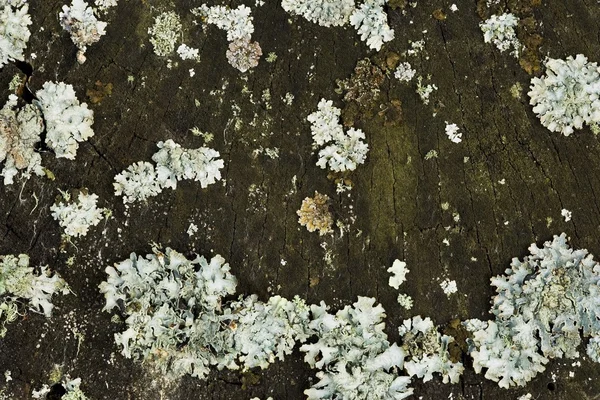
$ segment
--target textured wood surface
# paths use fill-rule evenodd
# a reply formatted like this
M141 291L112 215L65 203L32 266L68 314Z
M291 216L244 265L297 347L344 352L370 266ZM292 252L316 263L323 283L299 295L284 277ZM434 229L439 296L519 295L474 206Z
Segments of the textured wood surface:
M566 138L543 128L528 104L527 91L530 77L514 58L483 42L475 1L457 1L458 13L449 12L450 2L436 0L387 12L397 37L381 51L401 54L410 48L409 41L425 40L425 48L417 57L405 57L422 76L429 76L438 89L425 106L415 92L415 83L404 84L388 75L376 107L386 109L394 99L402 101L402 121L395 125L384 124L384 117L361 118L355 125L365 131L370 149L367 162L350 175L354 189L338 196L326 171L316 167L307 117L323 96L342 108L342 96L336 93L336 80L350 77L358 60L373 56L351 28L324 28L285 13L277 1L253 8L255 34L265 55L273 51L278 57L243 75L226 63L226 35L213 26L204 30L192 24L188 11L201 2L124 0L108 16L107 35L89 48L85 65L77 64L75 47L57 22L62 0L31 0L32 34L27 54L36 53L29 87L34 91L49 79L73 84L80 99L87 101L94 112L94 137L81 145L75 162L43 154L44 165L56 175L55 182L35 176L23 185L0 186L0 254L27 252L35 265L48 264L70 283L75 294L57 298L55 314L50 321L32 313L10 325L6 338L0 341L0 370L12 370L10 392L18 400L45 383L55 363L83 382L82 388L92 399L248 399L252 398L301 399L314 376L298 352L265 370L245 374L215 371L205 382L190 377L168 383L144 366L121 357L112 335L125 328L100 311L104 303L97 285L105 278L104 267L128 257L130 252L147 254L153 241L185 253L222 254L239 280L238 293L255 293L265 301L273 293L292 298L296 293L310 302L324 301L335 309L354 301L358 295L377 297L387 311L387 329L391 339L397 339L397 328L403 319L421 313L442 326L454 318L487 318L491 294L490 277L504 272L513 257L524 257L531 242L541 243L564 231L570 236L572 245L600 255L599 233L600 227L600 145L588 128ZM204 141L188 132L193 126L215 135L212 143L225 161L224 180L205 189L189 181L127 210L111 188L114 176L133 162L149 160L160 140L172 139L186 147L200 147ZM537 399L595 399L600 392L599 367L582 358L580 367L572 365L575 360L555 360L525 388L504 390L468 369L459 385L414 382L417 399L512 399L529 392ZM600 6L593 0L546 1L533 11L544 41L537 55L561 58L579 53L600 62ZM113 209L113 218L60 251L60 229L48 212L59 190L85 187L100 196L99 205ZM147 32L156 14L175 9L183 18L185 44L202 49L200 62L184 61L169 70L166 59L154 55ZM297 223L296 209L316 190L329 195L335 219L349 224L349 231L326 236L308 232ZM415 306L409 313L396 303L397 291L387 285L387 269L396 258L405 260L411 270L402 289L414 298ZM98 82L113 84L112 94L93 105L84 93ZM462 144L451 143L444 134L445 121L457 123L463 133ZM460 293L447 298L438 284L443 278L455 279ZM4 91L17 69L10 64L0 71L0 87ZM280 158L272 159L256 149L278 148ZM201 229L192 239L185 233L191 221ZM441 22L431 15L440 8L448 17ZM574 214L569 223L560 216L563 207ZM514 84L521 84L520 99L510 93ZM282 99L288 92L295 97L290 107ZM517 10L523 4L508 1L506 9ZM430 149L438 151L438 158L424 159ZM65 264L73 256L74 266Z

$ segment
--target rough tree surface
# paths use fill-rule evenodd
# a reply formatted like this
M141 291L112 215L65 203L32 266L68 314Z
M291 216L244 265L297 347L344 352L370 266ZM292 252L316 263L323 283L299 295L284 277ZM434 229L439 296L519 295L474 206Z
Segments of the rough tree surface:
M26 399L45 382L58 364L73 377L81 377L85 393L92 399L266 399L300 399L315 378L298 351L267 369L247 373L214 371L205 382L189 376L172 383L151 372L148 366L123 358L112 337L124 327L101 310L105 302L97 287L105 278L104 268L128 257L131 251L147 255L152 241L188 254L223 254L239 281L238 293L255 293L264 301L273 293L291 298L298 294L312 304L323 300L335 308L354 302L359 295L376 297L387 310L387 331L393 341L402 320L421 313L443 326L453 319L489 318L490 277L504 272L513 257L524 257L531 242L541 243L564 231L571 237L571 244L600 256L600 178L600 144L587 127L567 138L544 128L531 110L526 93L531 78L515 58L483 42L476 2L457 1L458 12L450 12L451 2L438 0L387 10L396 37L377 54L365 47L351 27L325 28L285 13L277 1L253 8L256 39L264 54L257 67L243 74L226 63L226 35L214 27L192 26L189 9L202 3L186 1L121 0L107 15L107 35L86 50L87 61L81 65L76 60L77 49L59 25L58 16L63 0L31 0L32 33L25 59L30 66L29 89L34 93L48 79L69 82L94 112L94 137L80 145L76 162L57 158L43 152L43 164L54 173L55 180L39 177L0 188L0 254L29 253L33 265L48 264L70 283L74 294L56 298L54 315L50 320L31 312L9 325L7 337L0 341L0 371L12 371L10 398ZM365 164L349 175L354 188L339 195L326 171L316 166L307 116L324 97L343 109L343 95L336 93L336 80L350 78L358 61L366 57L381 65L410 48L410 42L423 39L426 47L416 56L404 56L427 82L437 86L426 106L415 92L415 81L405 84L387 75L370 115L349 115L355 126L365 132L370 150ZM215 135L211 144L225 160L224 180L205 189L188 180L150 200L126 208L113 191L113 177L135 161L150 160L157 142L172 139L187 148L201 147L205 141L189 131L193 126ZM572 360L554 360L527 387L505 390L467 368L459 385L443 385L439 379L423 384L415 379L415 399L514 399L529 392L537 399L595 399L600 392L599 367L585 358L575 367ZM599 62L600 8L593 0L546 1L530 11L544 40L536 56L560 58L581 53ZM99 196L101 206L113 209L113 217L61 248L61 230L48 211L59 191L85 187ZM201 60L180 61L174 53L172 69L165 58L154 55L147 31L157 14L176 9L184 23L186 44L199 48ZM351 225L345 233L321 236L298 225L296 213L304 198L318 192L329 195L334 219ZM405 260L411 271L402 289L415 300L409 313L396 303L398 291L388 286L388 268L396 258ZM8 96L8 84L18 70L13 62L0 70L3 100ZM461 143L452 143L444 133L445 121L457 124L464 136ZM438 284L445 278L456 280L459 292L447 298ZM517 12L530 2L506 0L506 7ZM191 239L186 232L192 221L200 229ZM572 210L572 221L565 222L560 210ZM279 158L271 158L263 149L279 149ZM291 106L283 102L288 92L295 96ZM437 150L437 158L424 159L431 150ZM271 52L278 56L270 63L264 58ZM98 93L110 83L113 91Z

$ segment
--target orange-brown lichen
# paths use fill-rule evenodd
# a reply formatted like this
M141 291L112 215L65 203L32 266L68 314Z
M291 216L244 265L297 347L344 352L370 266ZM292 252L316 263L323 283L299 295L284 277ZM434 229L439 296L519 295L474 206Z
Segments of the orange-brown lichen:
M303 201L300 210L296 211L299 218L299 223L307 228L309 232L313 232L318 229L320 235L324 235L328 233L332 232L333 219L328 206L329 197L316 191L313 198L307 196Z

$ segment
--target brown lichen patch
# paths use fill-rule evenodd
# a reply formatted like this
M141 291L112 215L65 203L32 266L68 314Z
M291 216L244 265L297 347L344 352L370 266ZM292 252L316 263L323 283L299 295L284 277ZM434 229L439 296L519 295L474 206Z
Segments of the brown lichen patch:
M232 66L242 72L246 72L248 70L257 66L262 55L262 50L258 42L253 42L246 38L242 38L234 41L230 43L226 55L227 59Z
M99 104L103 100L105 96L111 96L113 88L113 83L104 84L99 80L95 82L94 87L86 90L86 95L89 99L92 104Z
M383 108L379 111L378 115L384 118L384 126L398 126L402 121L402 102L398 99L392 99L389 103L382 105Z
M319 230L319 234L322 235L332 232L333 219L328 207L329 197L316 191L313 198L307 197L303 201L300 210L296 211L299 218L299 222L301 225L306 227L309 232L314 232L315 230Z
M463 356L468 354L468 350L467 339L470 334L464 327L459 319L453 319L444 326L442 332L444 334L452 337L455 339L448 344L448 349L449 357L452 362L459 362L462 360Z
M389 0L388 3L389 8L393 10L397 9L404 10L408 4L408 0Z
M372 118L378 104L382 85L385 80L385 74L379 66L374 64L367 58L364 59L359 60L351 77L347 79L337 81L338 88L336 92L344 94L345 107L342 111L342 118L344 126L353 126L357 120Z
M521 67L529 74L535 74L541 71L541 61L539 51L539 49L543 41L542 35L538 33L539 29L537 22L533 16L528 17L520 20L518 25L517 34L524 47L519 60Z
M255 374L251 371L246 371L242 373L241 381L242 383L242 389L244 390L248 390L251 386L255 386L260 384L260 375Z
M433 18L439 21L444 21L447 17L445 13L440 9L435 9L432 14Z

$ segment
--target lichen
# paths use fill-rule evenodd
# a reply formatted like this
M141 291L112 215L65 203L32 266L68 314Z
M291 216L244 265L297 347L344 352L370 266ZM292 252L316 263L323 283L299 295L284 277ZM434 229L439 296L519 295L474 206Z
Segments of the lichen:
M23 60L25 50L31 34L28 27L32 23L28 10L29 5L26 0L0 0L0 19L2 22L0 25L0 69L10 61L17 60Z
M44 171L41 163L41 157L39 153L35 151L35 147L41 140L40 136L43 130L43 123L40 112L37 107L28 104L21 108L18 108L16 96L11 95L8 101L0 111L0 162L4 162L4 167L0 175L4 176L4 185L12 184L16 175L20 172L27 179L33 174L40 175L44 175Z
M60 24L70 35L73 42L78 47L77 60L82 65L86 60L85 53L88 46L99 41L102 36L106 34L105 30L107 23L97 20L93 10L84 0L72 0L71 6L63 5L62 11L59 15Z
M182 29L180 17L174 11L170 11L161 14L155 17L153 26L148 29L148 32L151 36L150 41L153 46L155 54L159 56L166 56L174 52L176 43L180 35Z
M94 132L91 126L93 122L93 113L88 107L86 103L79 103L72 85L63 83L45 82L41 90L36 92L36 103L42 111L46 127L46 144L54 151L57 158L75 159L79 143L84 141L93 136Z
M89 194L86 189L72 192L74 193L62 192L55 204L49 208L52 213L52 217L59 222L60 226L64 228L65 234L70 237L75 237L86 236L90 227L95 226L101 221L108 212L108 210L97 207L97 202L98 196L95 194Z
M329 197L316 191L313 198L307 196L303 201L300 210L297 211L300 225L305 226L309 232L313 232L318 229L321 236L332 232L333 219L329 209Z
M593 125L600 122L600 67L594 62L589 62L583 54L579 54L574 58L570 55L566 60L547 58L544 63L546 69L545 76L532 78L529 93L530 103L533 107L533 111L539 118L542 125L553 132L559 132L568 137L576 129L581 129L584 124Z
M24 253L17 256L11 255L0 255L0 338L6 334L6 323L13 321L19 314L22 303L28 304L29 308L35 312L42 313L47 317L51 317L54 306L51 301L53 296L56 292L69 293L68 284L57 274L51 274L46 265L39 268L39 273L34 272L34 268L29 265L29 256Z

